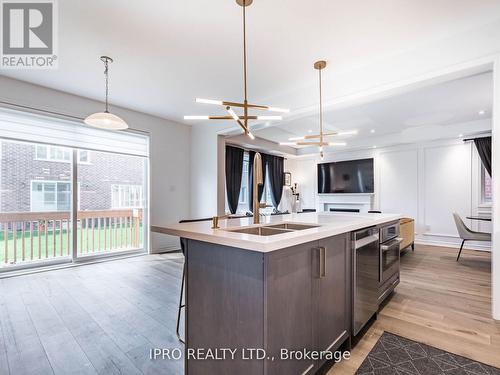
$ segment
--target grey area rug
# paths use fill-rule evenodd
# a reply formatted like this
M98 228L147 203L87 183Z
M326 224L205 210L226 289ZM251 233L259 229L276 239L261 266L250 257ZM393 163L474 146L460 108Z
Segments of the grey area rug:
M356 373L356 375L500 375L500 369L496 368L417 342L392 334L385 332L371 351Z

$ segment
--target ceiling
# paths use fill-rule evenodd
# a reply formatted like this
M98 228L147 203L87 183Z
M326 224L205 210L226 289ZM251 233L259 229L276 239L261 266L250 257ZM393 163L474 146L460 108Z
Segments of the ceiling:
M98 100L103 100L103 66L98 56L106 54L116 59L110 70L110 100L113 104L181 122L184 114L199 115L215 108L195 104L194 99L200 97L242 100L241 8L232 0L149 0L124 4L123 0L65 0L59 2L59 66L58 70L2 71L3 75ZM331 62L331 76L389 56L485 25L500 18L500 2L496 0L459 0L388 0L372 1L310 0L256 0L248 10L249 76L249 97L254 102L291 108L292 112L315 104L317 98L302 87L316 88L311 65L319 57ZM352 112L330 113L327 118L335 127L367 129L384 122L395 128L393 107L388 104L377 109ZM315 126L313 117L296 124L285 124L281 129L299 133ZM415 110L405 119L420 123L427 120L416 116L423 114ZM283 93L291 93L287 102L274 102L273 98L283 97ZM333 88L325 88L325 97L333 95ZM435 108L432 113L446 114L447 110ZM408 110L411 105L408 99L401 99Z
M492 72L487 72L414 90L406 93L359 105L340 109L329 109L324 112L324 130L334 132L355 130L359 133L351 136L329 137L331 141L343 140L348 146L329 147L330 150L361 147L382 146L426 140L478 133L490 128L493 94ZM319 106L318 113L294 120L281 122L254 131L255 136L275 142L287 142L289 138L319 133Z

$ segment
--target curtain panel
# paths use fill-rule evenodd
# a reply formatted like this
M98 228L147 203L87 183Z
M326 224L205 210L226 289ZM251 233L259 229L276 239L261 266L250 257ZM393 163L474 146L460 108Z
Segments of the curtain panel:
M284 180L284 158L279 156L267 155L267 164L270 182L272 200L273 202L273 206L277 209L281 201L282 196L283 192Z
M243 167L244 150L242 149L230 146L226 146L225 160L226 184L227 199L230 211L233 215L237 211L241 186Z
M482 164L491 177L491 161L492 157L491 144L491 137L484 137L482 138L478 138L474 139L474 143L476 147L480 157Z

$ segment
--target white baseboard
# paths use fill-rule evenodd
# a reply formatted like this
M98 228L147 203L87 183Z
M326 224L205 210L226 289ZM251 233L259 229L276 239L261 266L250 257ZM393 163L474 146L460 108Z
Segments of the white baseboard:
M457 242L453 241L444 241L440 240L422 239L415 239L415 244L422 245L437 246L442 247L446 247L459 249L461 241L457 245ZM481 245L474 243L466 241L463 248L469 250L475 250L480 251L491 252L491 246L485 245Z

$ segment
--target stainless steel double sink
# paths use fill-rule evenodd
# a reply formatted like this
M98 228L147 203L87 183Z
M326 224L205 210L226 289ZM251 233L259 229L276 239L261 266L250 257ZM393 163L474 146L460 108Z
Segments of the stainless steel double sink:
M228 231L238 233L249 234L261 236L268 236L280 234L308 229L320 227L318 225L302 224L298 223L286 222L285 223L266 225L258 227L249 227L233 229L225 229Z

